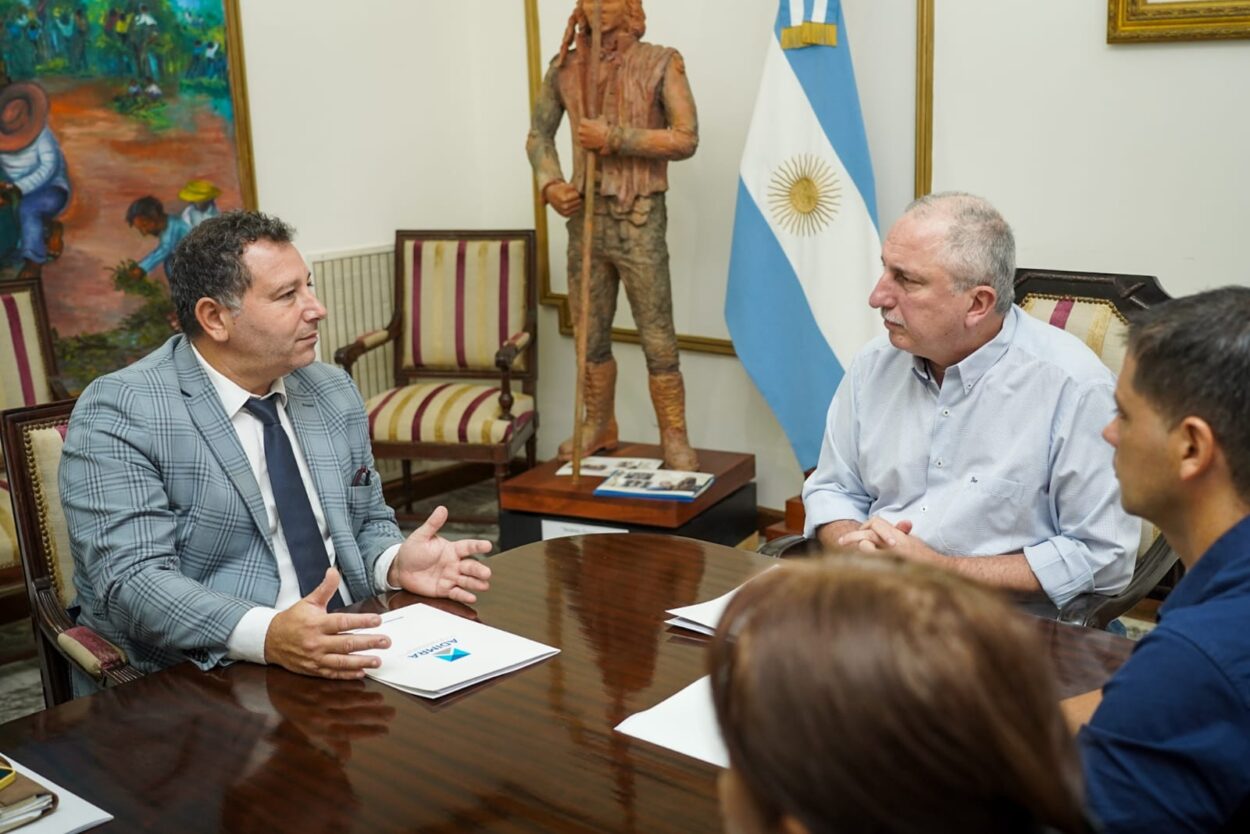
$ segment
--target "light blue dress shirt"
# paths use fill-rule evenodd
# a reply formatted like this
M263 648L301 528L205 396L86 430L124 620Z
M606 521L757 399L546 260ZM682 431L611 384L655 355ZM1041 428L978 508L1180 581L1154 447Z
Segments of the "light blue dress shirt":
M980 556L1022 552L1045 592L1058 607L1082 592L1118 593L1130 582L1141 532L1141 521L1123 512L1112 462L1113 451L1100 434L1114 413L1114 376L1079 339L1012 307L998 335L961 362L948 368L939 387L924 361L892 346L884 335L859 352L831 401L819 465L804 485L805 535L812 537L817 526L839 519L864 520L875 514L891 521L912 520L912 534L945 555Z

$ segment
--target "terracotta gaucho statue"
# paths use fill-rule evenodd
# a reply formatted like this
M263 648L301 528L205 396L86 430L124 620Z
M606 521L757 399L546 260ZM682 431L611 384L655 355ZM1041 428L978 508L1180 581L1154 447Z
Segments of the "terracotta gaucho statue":
M544 199L568 220L568 275L574 315L579 321L586 150L598 152L587 341L583 454L616 447L619 437L613 409L617 367L611 352L611 331L619 287L623 283L641 338L666 466L673 469L698 469L698 460L687 439L684 390L672 313L665 201L668 161L689 158L697 147L697 117L682 58L675 49L640 42L646 24L641 0L601 0L602 41L597 92L600 117L592 119L586 115L586 77L590 69L592 1L580 0L567 26L561 50L549 67L534 109L526 148ZM571 182L564 178L553 139L563 114L568 111L575 152ZM559 458L572 458L572 439L560 444Z

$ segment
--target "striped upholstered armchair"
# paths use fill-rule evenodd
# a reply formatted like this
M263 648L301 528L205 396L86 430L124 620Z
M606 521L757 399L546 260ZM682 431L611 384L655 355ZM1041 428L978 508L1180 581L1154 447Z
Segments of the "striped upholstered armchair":
M102 685L111 686L138 679L140 673L129 665L124 652L89 628L75 623L76 612L71 607L76 594L73 582L75 564L71 553L68 530L60 499L59 464L74 400L64 400L40 405L6 410L0 418L0 435L9 460L22 569L25 575L23 594L30 602L46 706L50 707L71 699L71 667L75 666Z
M0 411L46 403L66 396L56 376L56 369L46 308L39 279L0 281ZM11 499L9 477L0 450L0 622L7 622L24 617L28 609L19 560L17 535Z
M335 353L335 361L349 372L359 357L389 342L394 343L394 386L366 400L375 458L401 458L406 490L411 482L411 459L435 459L492 464L498 484L506 477L511 461L524 449L527 466L533 466L536 457L537 307L535 234L530 230L514 231L397 231L395 247L395 312L387 328L362 335Z

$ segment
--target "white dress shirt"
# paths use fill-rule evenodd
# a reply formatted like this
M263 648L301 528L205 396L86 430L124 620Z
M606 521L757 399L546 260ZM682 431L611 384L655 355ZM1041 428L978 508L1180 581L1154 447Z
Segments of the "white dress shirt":
M805 536L812 537L817 526L840 519L862 521L875 514L891 522L912 520L912 534L943 554L973 556L1022 552L1041 586L1057 607L1081 592L1117 593L1127 585L1134 567L1142 523L1123 511L1112 462L1113 451L1100 434L1113 415L1114 376L1080 340L1013 307L997 336L961 362L947 369L940 387L924 361L892 346L886 336L873 341L857 355L831 402L819 464L804 486Z
M255 606L247 612L232 631L227 642L227 655L233 659L264 663L264 643L269 626L276 614L302 599L297 576L283 532L268 472L263 442L263 423L242 407L253 395L213 368L192 345L194 353L213 385L229 418L251 467L264 502L270 537L276 558L280 587L275 607ZM320 500L303 452L286 411L285 381L279 377L271 386L270 393L276 395L280 422L290 441L308 498L331 565L335 564L335 549ZM385 580L400 545L394 545L382 553L375 566L375 587L395 589ZM353 603L345 581L340 581L339 591L345 604Z

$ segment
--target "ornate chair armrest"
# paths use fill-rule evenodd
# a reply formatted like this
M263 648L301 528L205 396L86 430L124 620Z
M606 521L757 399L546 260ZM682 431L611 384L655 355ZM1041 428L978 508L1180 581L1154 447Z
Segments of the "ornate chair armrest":
M350 374L353 365L360 357L384 344L393 338L390 328L383 328L363 334L355 339L352 343L337 350L334 355L334 361L342 367Z
M520 331L505 341L496 354L495 363L501 374L501 380L499 401L502 419L511 422L514 418L510 411L514 401L514 397L511 391L511 371L517 359L531 340L531 334L527 331Z
M51 642L55 643L59 634L76 625L62 606L54 591L49 586L35 590L35 602L36 610L32 615L41 632Z
M822 548L818 540L805 538L801 535L789 535L765 542L757 548L757 553L776 558L793 558L818 555L822 552Z
M134 681L142 677L142 673L129 664L124 652L120 648L101 637L97 633L85 626L75 626L57 635L57 646L62 654L89 676L107 686L111 686Z
M509 370L514 366L517 359L529 344L531 340L531 334L527 331L521 331L510 337L500 348L496 354L495 361L496 367L503 371Z
M1095 628L1105 628L1109 622L1129 610L1155 588L1179 557L1162 536L1157 536L1150 548L1138 558L1132 578L1125 590L1115 595L1093 593L1081 594L1070 601L1060 610L1058 619L1063 622Z
M1059 610L1058 620L1065 623L1094 628L1102 628L1117 615L1108 612L1114 607L1119 596L1093 593L1083 593L1072 599Z
M58 652L70 662L94 679L108 685L114 685L139 679L143 675L129 664L124 652L88 627L75 625L51 589L47 588L36 591L36 620L45 637L56 645Z
M128 661L123 651L91 629L85 626L74 626L57 634L57 645L63 655L70 659L81 669L96 680L101 680L106 676L106 672L128 665Z

